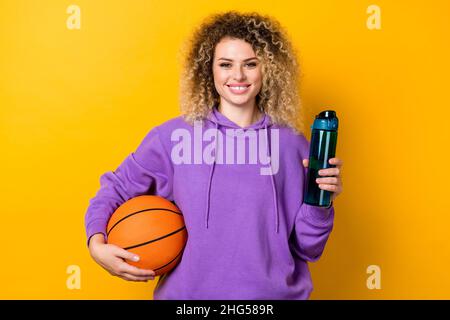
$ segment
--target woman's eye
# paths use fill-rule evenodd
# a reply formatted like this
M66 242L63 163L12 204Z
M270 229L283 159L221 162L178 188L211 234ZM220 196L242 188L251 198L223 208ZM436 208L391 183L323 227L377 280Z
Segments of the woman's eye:
M229 67L232 65L229 63L224 63L220 64L220 67ZM247 66L254 67L258 66L257 65L256 62L250 62L252 63L248 63Z

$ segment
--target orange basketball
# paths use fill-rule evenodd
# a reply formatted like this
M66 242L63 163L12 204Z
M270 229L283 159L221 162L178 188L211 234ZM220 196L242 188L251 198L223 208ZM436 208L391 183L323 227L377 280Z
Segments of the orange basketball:
M143 195L128 200L119 207L115 211L110 218L107 228L107 241L139 256L140 260L136 262L128 260L125 262L140 268L153 270L157 276L168 272L174 268L180 260L187 240L187 233L182 214L180 210L171 202L159 196Z

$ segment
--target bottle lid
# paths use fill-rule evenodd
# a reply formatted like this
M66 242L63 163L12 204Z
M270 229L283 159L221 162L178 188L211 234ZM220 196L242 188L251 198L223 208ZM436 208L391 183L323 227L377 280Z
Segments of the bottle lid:
M316 115L313 125L312 124L311 129L323 130L332 131L337 131L338 129L338 119L334 110L325 110Z

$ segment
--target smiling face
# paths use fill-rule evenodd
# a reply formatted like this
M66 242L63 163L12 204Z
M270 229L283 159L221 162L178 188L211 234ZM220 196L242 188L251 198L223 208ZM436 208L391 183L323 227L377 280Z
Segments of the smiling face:
M262 83L262 78L261 61L257 58L251 45L243 40L239 39L223 38L216 46L214 55L213 66L213 74L215 87L221 98L221 104L227 104L239 107L255 107L255 98L261 89Z

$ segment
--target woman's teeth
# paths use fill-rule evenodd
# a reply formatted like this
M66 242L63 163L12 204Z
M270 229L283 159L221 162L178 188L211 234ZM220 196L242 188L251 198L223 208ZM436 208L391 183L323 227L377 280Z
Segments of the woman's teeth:
M249 85L247 86L227 86L229 87L231 92L235 94L239 94L247 92L249 87L251 86Z
M243 87L245 86L241 87L241 86L238 87L235 86L231 87L232 89L239 90L243 90L247 88L247 86Z

